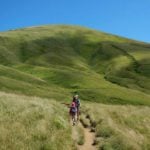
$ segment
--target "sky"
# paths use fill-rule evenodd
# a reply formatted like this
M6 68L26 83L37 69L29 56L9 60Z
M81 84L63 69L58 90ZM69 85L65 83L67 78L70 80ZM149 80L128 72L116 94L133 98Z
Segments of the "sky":
M0 31L5 31L13 29L21 28L25 27L36 26L51 24L59 24L78 25L87 27L109 33L114 34L133 39L148 42L150 42L150 0L0 0Z

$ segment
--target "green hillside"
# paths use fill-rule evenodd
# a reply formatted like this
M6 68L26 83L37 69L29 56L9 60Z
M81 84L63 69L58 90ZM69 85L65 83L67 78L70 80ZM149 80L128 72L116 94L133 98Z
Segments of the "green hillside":
M150 44L136 41L90 29L76 26L58 25L54 26L49 26L33 27L4 32L0 32L0 90L10 92L22 94L39 96L41 97L54 98L58 100L69 100L73 92L77 91L80 95L82 100L92 101L111 104L122 104L145 105L150 105L150 78Z
M80 123L74 128L70 125L68 115L68 108L63 105L70 103L72 96L74 92L78 92L81 100L81 112L80 121L94 132L94 139L95 149L104 150L146 150L150 149L150 126L149 128L150 118L149 114L150 110L150 44L129 39L78 26L56 25L50 25L48 26L43 26L26 28L4 32L0 32L0 122L0 149L5 150L18 150L22 149L27 150L75 150L79 147L75 144L77 143L84 146L84 141L86 144L86 135L84 129ZM73 131L77 131L75 141L73 135Z

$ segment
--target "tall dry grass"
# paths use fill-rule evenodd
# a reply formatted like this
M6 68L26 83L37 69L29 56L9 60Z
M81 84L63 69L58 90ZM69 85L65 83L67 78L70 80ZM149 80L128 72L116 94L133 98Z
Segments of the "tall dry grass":
M99 149L106 150L146 150L150 149L150 143L149 145L150 137L150 108L147 106L132 106L128 105L124 106L116 105L107 105L90 103L85 105L85 108L82 108L84 113L85 114L90 118L91 122L91 124L96 124L96 140L98 141L98 145Z
M7 94L0 91L0 149L3 150L68 150L72 149L71 131L69 123L67 119L68 119L65 108L64 108L59 104L53 100L43 99L35 97L20 96L12 94Z

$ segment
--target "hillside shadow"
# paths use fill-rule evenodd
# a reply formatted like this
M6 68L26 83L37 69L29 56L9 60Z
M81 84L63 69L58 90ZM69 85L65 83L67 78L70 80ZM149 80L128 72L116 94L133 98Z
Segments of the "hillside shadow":
M88 59L91 61L98 58L98 59L107 60L112 59L121 55L127 54L126 49L129 49L129 43L128 45L124 43L115 42L107 41L98 41L94 42L89 39L82 33L78 32L73 34L60 32L60 33L55 34L55 36L47 37L42 37L44 38L28 41L22 41L20 46L20 50L23 57L22 60L25 61L29 58L34 56L38 56L43 54L52 52L52 51L60 55L66 52L71 55L80 55L85 58L87 59L87 55L86 53L90 53L89 56L90 56Z
M149 66L150 64L145 65L147 66L143 66L142 67L141 62L145 61L149 61L146 59L142 59L144 60L139 61L137 66L135 63L131 63L127 66L126 67L122 67L121 69L114 72L110 72L106 74L104 78L109 81L113 83L124 87L141 91L146 93L149 94L150 90L150 81L149 79L150 75Z

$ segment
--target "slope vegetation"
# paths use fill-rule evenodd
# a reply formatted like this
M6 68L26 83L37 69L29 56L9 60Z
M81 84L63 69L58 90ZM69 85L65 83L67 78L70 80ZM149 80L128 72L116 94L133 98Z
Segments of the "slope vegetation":
M73 91L78 91L82 99L90 101L102 102L103 103L119 104L150 105L149 97L150 89L150 78L149 80L150 73L149 69L150 61L150 44L140 42L101 32L81 27L76 26L57 25L59 26L50 26L32 27L0 33L0 86L1 90L6 91L26 94L29 95L36 95L42 97L53 97L59 100L67 100Z
M83 109L82 120L86 126L89 126L89 122L87 122L88 118L90 121L90 123L96 134L95 140L94 142L98 149L103 150L146 150L150 149L150 143L149 145L150 135L150 125L149 127L150 119L150 115L146 115L150 113L150 108L146 106L132 106L108 105L93 103L86 103L84 108Z
M0 91L0 122L1 120L0 129L0 149L3 150L34 150L32 149L41 150L73 150L73 143L71 137L71 129L68 121L68 117L66 113L66 109L64 108L54 100L43 99L35 97L20 96L13 94L8 94Z

